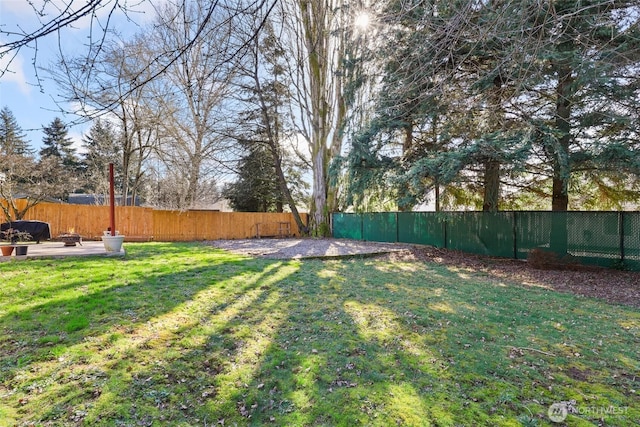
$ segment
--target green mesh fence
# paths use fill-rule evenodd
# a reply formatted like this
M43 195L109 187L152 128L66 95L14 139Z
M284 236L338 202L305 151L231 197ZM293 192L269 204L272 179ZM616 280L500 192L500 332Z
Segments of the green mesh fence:
M333 233L333 237L338 238L343 238L357 240L363 240L362 229L362 216L357 214L337 213L332 214Z
M622 216L623 229L622 244L624 255L624 263L626 267L632 270L640 271L640 212L634 212L632 213L624 213Z
M515 212L516 224L517 258L526 258L529 251L536 248L551 251L562 255L567 254L579 258L582 263L599 265L608 267L622 259L620 240L620 220L623 214L616 212Z
M580 258L582 263L594 264L609 267L615 261L622 258L620 234L620 214L616 212L572 212L567 219L567 253Z
M397 242L397 214L393 212L390 213L366 213L362 215L363 221L363 239L368 241L387 242Z
M492 213L474 212L451 212L447 224L447 247L465 252L494 256L509 257L514 257L514 241L512 221L513 213L507 212Z
M640 212L548 212L517 211L492 213L478 212L414 212L350 214L333 214L334 237L340 237L373 241L415 243L449 248L471 253L525 259L530 251L536 248L579 258L582 263L610 267L623 265L629 269L640 270Z
M446 215L434 212L398 212L398 241L408 243L429 245L437 247L446 247L445 236L445 227Z
M514 218L514 224L516 244L515 258L520 259L526 259L529 251L535 248L543 248L550 249L551 223L551 216L552 212L517 212Z

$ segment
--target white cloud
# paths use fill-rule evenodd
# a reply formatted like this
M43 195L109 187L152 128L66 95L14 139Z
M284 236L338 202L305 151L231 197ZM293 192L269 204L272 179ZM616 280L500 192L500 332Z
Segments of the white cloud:
M24 61L20 55L13 56L9 54L0 57L0 70L6 70L0 79L0 83L4 84L9 83L13 83L18 86L19 91L28 96L31 92L31 87L28 83L24 71Z
M8 12L15 15L14 19L18 18L20 22L20 26L24 28L25 24L28 26L41 26L43 22L48 22L54 18L63 14L67 15L69 10L71 12L77 11L86 6L86 0L56 0L0 0L3 15ZM12 17L7 17L6 21L12 22ZM108 0L107 5L112 2Z
M31 6L28 1L22 0L2 0L0 3L0 10L3 14L9 12L17 14L21 14L33 11Z
M3 25L7 31L13 31L30 33L42 28L43 24L51 21L62 15L66 17L87 7L87 0L0 0L0 11L3 17ZM104 25L109 17L121 24L130 23L122 14L122 7L125 6L130 13L129 17L135 20L139 18L144 21L148 15L153 15L154 6L151 0L137 2L132 6L123 1L113 0L103 0L92 12L79 19L65 29L74 32L83 32L93 26L100 27L100 25L96 25L95 18Z
M84 154L86 151L82 143L83 133L74 131L70 131L69 133L68 131L68 136L73 142L73 143L72 147L76 149L76 153L80 155Z

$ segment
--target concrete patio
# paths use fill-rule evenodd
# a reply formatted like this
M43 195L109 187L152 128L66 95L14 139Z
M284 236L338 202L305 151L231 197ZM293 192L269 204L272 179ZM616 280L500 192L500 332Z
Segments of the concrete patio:
M11 256L0 256L0 262L5 261L44 258L60 258L72 256L125 256L124 246L120 252L106 252L102 241L83 241L81 245L77 244L74 246L67 246L62 242L45 242L37 244L28 244L28 251L26 256L15 256L15 249Z

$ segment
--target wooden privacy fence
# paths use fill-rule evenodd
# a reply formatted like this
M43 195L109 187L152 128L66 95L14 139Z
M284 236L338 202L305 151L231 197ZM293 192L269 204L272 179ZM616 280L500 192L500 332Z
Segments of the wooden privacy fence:
M224 239L237 239L259 237L286 237L301 236L292 213L263 213L223 212L199 210L180 211L160 210L142 207L116 206L116 229L125 237L125 241L190 241ZM52 237L71 231L79 234L88 240L99 239L110 223L109 206L103 206L47 203L43 202L30 209L23 219L43 221L50 224ZM308 219L307 214L300 214L305 225Z
M183 241L221 239L235 239L257 237L282 237L301 236L292 213L260 213L238 212L219 212L192 210L183 212L175 211L152 210L154 229L154 240L161 241ZM280 222L289 224L288 233L281 233ZM307 223L307 214L301 214L303 222Z

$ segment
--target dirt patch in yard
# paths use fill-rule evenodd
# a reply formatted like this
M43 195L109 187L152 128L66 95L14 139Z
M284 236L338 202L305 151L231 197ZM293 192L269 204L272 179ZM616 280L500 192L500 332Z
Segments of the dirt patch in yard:
M222 240L206 242L210 245L237 253L257 257L281 259L336 258L374 256L382 260L409 262L427 262L441 264L451 268L483 272L496 280L520 283L524 286L541 287L584 296L599 298L612 303L621 304L640 308L640 272L632 272L595 268L554 270L534 268L525 261L475 255L450 250L418 245L369 242L339 239L268 239Z
M475 255L444 249L422 246L414 246L405 251L395 254L384 255L386 259L393 260L424 262L433 262L446 265L452 268L483 272L497 280L516 282L525 286L536 287L541 287L588 297L599 298L611 303L621 304L640 308L640 272L621 271L587 266L582 270L575 265L570 269L540 269L530 265L527 261Z

